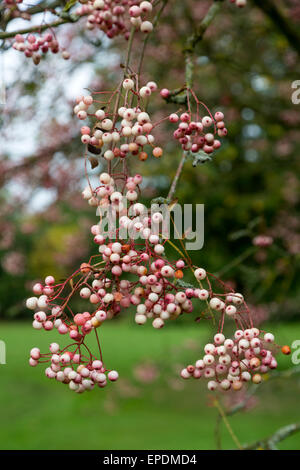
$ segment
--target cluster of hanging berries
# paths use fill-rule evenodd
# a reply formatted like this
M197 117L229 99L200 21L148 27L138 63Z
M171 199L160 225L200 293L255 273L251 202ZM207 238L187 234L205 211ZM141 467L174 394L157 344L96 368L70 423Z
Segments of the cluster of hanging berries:
M34 296L27 299L26 306L34 311L33 329L49 331L55 329L73 342L64 348L55 343L50 345L50 353L42 355L36 347L31 352L30 365L35 366L47 362L46 375L69 385L70 389L79 392L91 389L97 384L101 387L106 385L107 379L113 381L118 378L117 372L107 369L104 362L98 334L99 328L126 308L135 306L135 323L143 326L149 319L156 330L162 328L167 320L172 320L183 314L190 314L194 308L193 303L201 303L201 318L220 316L219 330L222 334L225 318L230 317L241 331L253 329L250 312L241 294L232 292L226 285L202 268L193 267L187 255L172 262L165 256L165 246L167 239L162 236L164 219L162 213L152 207L150 211L138 201L141 194L142 175L137 174L130 176L126 162L130 154L146 161L149 146L155 158L161 157L163 150L154 144L153 130L161 121L153 124L146 109L150 95L158 89L154 81L140 87L138 75L133 74L125 77L114 92L101 91L77 98L74 112L79 120L92 119L96 122L91 126L86 125L81 128L81 142L87 146L87 152L103 156L107 164L107 172L101 172L96 188L89 182L81 195L92 206L96 207L100 222L90 228L99 251L64 281L56 282L53 276L47 276L44 282L33 285ZM200 118L198 101L192 90L188 90L195 100L197 107L194 121L189 100L187 112L179 116L174 113L170 117L171 122L181 121L176 132L184 150L198 151L202 149L208 153L219 146L213 135L225 136L226 132L222 112ZM185 269L191 269L194 273L198 286L188 285L183 280ZM95 335L99 352L94 357L87 344L90 335ZM108 212L108 221L113 220L113 225L108 232L104 232L103 221ZM205 133L204 128L214 124L214 134ZM216 293L215 283L222 287L222 293ZM140 2L139 8L149 2ZM117 167L122 161L122 169Z
M101 224L90 227L100 254L92 257L88 263L83 263L78 270L63 282L56 283L53 276L47 276L44 283L38 283L33 286L34 297L28 298L26 304L28 308L35 311L33 325L35 329L49 331L56 328L59 334L68 336L73 342L62 350L56 342L50 345L50 354L41 354L37 348L32 349L29 364L36 367L39 363L51 363L46 369L46 376L68 384L70 389L79 392L92 389L96 384L101 388L107 384L106 376L111 381L117 380L118 373L105 368L97 330L107 320L111 319L130 306L136 306L135 322L141 326L150 319L154 328L159 329L163 327L166 320L176 319L180 314L193 312L192 300L205 302L206 306L201 311L201 318L212 318L205 315L220 312L219 331L214 338L214 344L207 344L204 349L206 355L196 362L196 366L189 366L181 372L183 378L204 376L209 379L208 390L220 389L225 390L239 390L245 382L260 383L261 374L277 367L277 363L267 346L275 340L271 333L266 333L260 338L262 332L253 327L249 310L241 294L228 291L224 283L208 273L202 268L197 268L193 271L200 288L186 287L182 282L183 270L189 267L181 258L172 264L164 257L164 247L159 238L150 227L142 228L145 244L137 244L133 238L126 241L107 241L101 232ZM240 328L234 333L234 339L226 338L222 333L225 317L231 317ZM96 335L100 359L92 354L86 343L89 336L92 332ZM76 295L86 303L81 312L73 312L72 305ZM134 203L132 207L134 216L143 213L142 204ZM138 223L134 217L123 216L123 222L134 225ZM223 293L214 293L212 285L214 281L223 287ZM161 222L161 213L154 213L152 217L154 225ZM100 177L109 185L108 174L102 173ZM137 175L128 181L137 183L142 179ZM281 349L284 354L290 354L290 350L287 346ZM133 278L130 282L126 277L129 272Z
M91 185L89 185L83 190L82 195L84 199L88 200L89 205L96 207L98 206L98 215L104 215L109 209L114 215L119 214L120 218L119 221L120 227L128 228L130 223L125 224L126 217L123 215L127 213L127 200L130 204L138 198L139 185L142 181L141 175L137 174L133 177L128 177L123 192L117 190L114 178L107 173L103 173L99 175L100 185L93 189ZM100 226L97 231L94 227L95 235L100 235ZM95 243L101 244L99 236L95 241ZM143 205L139 204L133 207L141 206L144 207ZM118 228L116 232L120 232ZM103 235L101 240L104 240Z
M181 371L182 378L187 379L191 377L198 379L202 377L208 379L208 387L209 391L220 390L232 390L237 391L241 389L244 383L251 381L256 384L260 383L262 379L261 375L278 366L274 355L280 347L273 345L273 350L269 350L269 345L274 343L274 337L272 333L267 333L254 327L249 308L245 302L242 293L230 292L228 287L221 281L201 268L197 268L193 273L200 284L201 289L196 289L197 298L207 302L207 309L203 311L202 315L210 311L213 315L220 313L218 332L214 337L214 344L209 343L205 345L204 350L205 355L193 365L189 365ZM224 324L227 318L234 320L237 328L232 338L226 338L223 333ZM224 288L222 293L215 293L212 288L215 281ZM283 354L290 354L290 346L283 346L281 350ZM203 288L202 283L205 279L208 288Z
M246 6L247 4L247 0L230 0L231 3L234 3L237 7L242 8Z
M191 311L192 307L184 292L178 292L175 297L172 293L172 278L182 277L182 270L179 276L169 262L162 260L161 253L165 250L158 242L158 237L152 237L151 232L144 248L134 247L133 241L129 244L114 242L105 243L105 238L101 235L99 224L91 227L95 242L99 247L100 256L93 256L94 264L84 262L78 270L63 282L56 283L53 276L47 276L44 283L38 283L33 286L34 297L27 298L26 305L30 310L34 310L33 329L49 331L57 329L58 333L69 337L73 342L62 349L55 343L50 345L50 354L41 354L38 348L32 348L29 362L32 367L42 363L50 363L45 372L48 378L52 378L69 385L69 389L79 392L92 389L96 383L100 388L106 385L106 373L109 380L114 382L118 377L117 372L108 370L104 365L97 329L107 320L119 314L121 309L134 305L137 309L136 320L137 324L143 324L147 318L153 318L153 328L161 328L167 318L174 318L184 311ZM93 355L87 345L87 338L93 332L96 336L100 355L100 359ZM73 312L72 305L76 295L87 303L81 312ZM131 273L137 278L132 281L120 278L123 273ZM176 267L184 267L184 261L177 261Z
M56 328L59 334L67 335L73 342L62 349L57 343L50 343L50 353L42 354L38 348L32 348L30 355L29 363L33 368L39 364L48 364L44 374L50 379L54 378L58 381L68 385L70 389L78 393L93 389L96 384L101 388L107 386L107 378L111 381L117 381L118 373L114 370L107 369L104 364L98 335L96 329L106 318L105 311L96 309L92 315L86 311L74 314L70 305L75 293L79 292L80 298L89 300L92 305L99 304L99 295L95 301L95 294L102 287L110 285L111 281L107 278L102 282L96 272L91 285L87 284L93 269L87 264L82 264L81 268L63 283L56 284L53 276L47 276L44 283L38 283L33 286L33 291L36 296L27 299L26 305L30 310L35 310L33 324L33 329L49 331ZM86 343L86 337L94 329L99 349L100 359L92 354ZM71 282L75 283L68 293L68 286ZM109 299L105 298L102 305L107 305ZM92 293L94 291L94 299Z
M86 28L90 30L99 29L105 33L108 38L113 38L122 34L127 39L129 38L131 25L137 29L146 34L150 33L153 29L153 24L148 20L148 16L152 13L152 3L148 1L134 0L91 0L87 2L82 1L83 5L76 9L75 14L78 16L87 16Z
M51 355L41 354L35 347L31 354L30 365L35 366L39 363L50 362L46 370L46 376L68 384L71 389L79 392L91 389L96 382L102 388L105 384L104 376L108 370L108 380L116 380L118 374L105 368L97 330L105 321L113 318L126 308L132 306L136 307L135 320L140 326L150 319L154 328L158 329L163 327L166 320L177 318L180 314L193 312L192 298L203 299L203 290L183 287L178 283L183 277L183 270L189 266L181 258L172 264L166 257L164 244L157 233L157 227L162 221L162 213L154 212L150 217L144 205L130 200L130 211L125 214L120 204L123 190L115 185L116 175L112 176L104 172L100 176L100 185L97 190L102 200L107 199L108 204L115 207L120 216L120 224L113 241L103 236L100 223L91 227L95 243L99 248L99 254L92 257L88 263L84 263L65 281L56 283L54 276L47 276L44 283L38 283L33 286L34 297L27 299L26 304L29 309L34 310L33 329L49 331L57 329L58 333L71 339L71 344L62 349L55 345L50 346ZM142 178L139 174L125 179L124 192L135 192L137 197ZM93 355L87 345L87 340L92 333L96 335L100 355L100 359ZM121 227L133 229L133 233L126 241L118 238ZM199 268L194 273L199 282L206 277L205 269ZM79 313L72 305L77 305L80 298L85 304ZM141 233L144 243L137 243L135 235ZM133 280L126 279L130 273ZM99 190L108 192L104 194Z
M213 116L207 106L199 100L193 90L189 88L186 88L187 100L187 111L179 115L175 113L170 114L169 119L170 123L178 123L178 126L173 135L175 139L179 141L183 150L197 153L202 150L207 154L212 154L213 152L221 147L221 142L215 137L225 137L228 132L224 122L224 115L221 111L216 112ZM163 89L159 92L163 99L168 99L172 93L168 89ZM204 107L208 114L202 117L200 115L200 106ZM195 103L196 110L193 114L192 107L192 102Z
M106 383L106 373L109 380L117 380L118 372L107 369L104 364L98 333L99 327L129 307L135 306L135 323L143 326L149 319L156 330L162 328L167 320L173 320L184 314L190 314L200 300L200 318L211 318L219 314L219 332L214 341L221 341L207 352L213 359L203 374L212 379L208 387L213 390L220 377L224 388L228 380L231 388L238 389L241 377L245 382L249 367L256 373L251 380L257 383L260 377L259 372L276 367L276 361L265 345L273 335L265 335L263 343L258 337L260 332L254 328L249 309L241 293L235 293L222 282L203 268L193 267L188 257L170 262L165 254L166 239L162 237L164 218L162 213L154 209L149 210L138 200L141 193L142 175L129 176L125 157L145 153L145 146L152 146L154 157L162 154L160 147L154 147L154 138L151 133L156 124L152 124L143 102L158 88L153 81L139 88L135 76L123 79L115 92L98 92L102 96L109 93L109 98L99 102L90 95L78 98L74 111L79 119L96 118L94 127L83 126L81 130L82 141L90 152L97 154L102 153L107 163L107 172L102 172L99 177L99 183L94 189L89 181L82 194L89 204L96 207L100 222L90 228L99 252L84 263L66 280L56 283L54 276L47 276L44 283L38 283L33 286L34 297L27 299L26 306L34 312L33 328L48 331L55 329L73 342L62 350L57 344L49 346L51 354L41 354L36 348L31 352L30 365L35 366L39 363L50 362L46 369L46 375L69 385L70 389L79 392L93 388L96 383L102 388ZM233 340L223 338L223 326L227 317L235 322L238 329ZM99 353L99 359L92 354L87 344L91 334L96 336ZM192 269L198 286L186 284L183 280L185 269ZM202 375L198 360L196 368L190 366L181 373L184 377ZM108 232L104 232L102 223L108 210L109 218L116 216ZM186 116L192 115L188 112L180 116L181 123L188 124ZM215 118L217 123L223 122L223 113L216 113ZM119 161L123 161L122 170L118 169ZM218 366L213 365L217 354ZM227 373L226 377L221 378L221 372ZM117 159L113 168L110 162ZM257 366L253 367L255 357Z
M51 343L49 347L50 353L42 354L37 346L30 351L30 356L29 363L33 368L39 364L51 363L45 370L46 377L50 379L54 379L68 386L70 390L80 393L91 390L96 386L103 388L107 385L107 379L112 382L116 381L119 376L117 371L113 370L108 371L104 366L102 361L93 356L89 350L82 354L82 345L78 344L73 347L73 351L71 351L71 345L63 349L56 343Z
M176 280L183 277L182 269L186 267L184 260L178 260L174 263L169 262L164 256L164 246L155 231L150 226L151 220L146 216L143 224L138 217L121 216L119 223L127 228L130 224L133 232L142 232L141 236L146 241L142 244L133 243L133 237L130 242L121 244L121 242L107 243L99 231L99 225L92 227L92 231L95 235L94 241L99 246L99 250L106 265L104 271L112 273L112 290L117 289L119 282L119 288L117 294L121 307L136 306L135 322L141 326L146 323L147 319L151 319L153 328L163 328L165 320L174 319L184 312L189 313L193 310L192 304L185 292L176 285ZM132 204L133 213L140 214L144 211L142 203ZM122 275L131 274L135 277L132 282L125 280L118 281ZM160 219L161 213L153 213L152 220L154 227ZM108 299L112 301L117 297L110 292ZM113 314L119 313L120 309L118 307ZM103 290L99 294L108 295ZM102 305L103 310L108 306ZM111 312L108 316L112 318Z
M56 328L59 334L68 336L73 342L61 350L58 345L50 346L50 354L41 354L36 348L31 352L30 365L35 366L39 363L50 361L51 365L46 370L47 377L69 384L70 389L79 392L93 388L95 382L102 388L106 383L105 374L108 370L108 380L117 380L117 372L105 369L97 330L105 321L113 318L124 309L135 306L135 322L141 326L150 319L154 328L159 329L163 327L166 320L172 320L184 313L190 314L193 310L192 299L207 303L201 314L203 318L214 311L220 313L220 324L223 329L225 317L231 317L242 329L248 322L252 323L249 311L241 294L227 291L218 294L213 291L212 285L214 281L226 286L202 268L197 268L193 271L200 288L186 287L182 282L183 270L190 267L182 258L173 263L166 258L164 244L157 233L157 227L162 221L162 213L154 212L151 217L143 204L130 201L130 211L124 213L125 208L120 207L121 191L110 191L101 198L108 198L108 205L116 205L120 223L113 241L103 236L100 223L91 227L95 243L99 248L99 255L95 255L63 282L56 283L53 276L47 276L44 283L38 283L33 286L34 297L28 298L26 304L29 309L35 310L33 324L34 329L49 331ZM226 348L213 350L223 357L218 359L221 365L216 368L218 375L230 356L230 369L227 378L236 377L242 366L236 364L241 357L240 349L244 347L242 360L246 359L253 363L253 354L263 356L262 365L275 368L275 361L268 352L265 358L262 351L258 350L260 343L254 344L254 339L258 336L252 326L244 331L239 330L245 337L243 342L239 332L235 334L235 341L227 340L220 334L215 337L215 342L219 341L218 347L225 344ZM139 175L126 178L125 191L135 191L137 196L142 177ZM100 360L89 351L86 341L92 332L96 335L100 356ZM100 188L105 189L111 187L115 190L113 177L103 172L100 176ZM126 241L118 238L121 227L130 228L134 231ZM85 302L81 312L73 311L73 305L76 296ZM209 378L217 376L213 367L208 367L209 371L203 373ZM273 342L273 336L269 334L264 337L265 342ZM144 243L136 243L136 236L141 233ZM182 376L192 375L190 366ZM133 279L127 280L129 272ZM195 375L199 373L197 365ZM234 383L233 388L239 385Z
M223 333L217 333L214 337L214 343L209 343L204 346L204 356L200 359L196 361L195 365L189 365L181 371L181 377L185 379L192 377L198 379L203 377L209 380L207 386L210 391L221 390L227 391L229 390L240 391L244 383L251 382L258 385L262 380L262 375L273 369L277 369L277 362L268 346L274 342L274 336L270 333L264 333L255 327L243 329L236 329L233 339L225 337Z
M142 162L148 158L148 153L144 150L147 146L152 148L153 157L160 158L163 153L161 148L155 146L155 138L151 133L157 124L152 123L149 115L145 110L145 105L152 93L157 90L157 86L155 82L148 82L146 85L139 88L135 79L130 78L126 78L115 92L102 92L94 93L103 96L108 94L109 98L100 101L89 95L78 97L74 108L74 112L80 120L84 120L88 117L94 117L96 121L93 127L85 126L81 127L81 140L87 147L88 151L96 155L102 155L106 161L111 161L118 158L123 159L131 155L137 156ZM92 107L100 108L90 112Z
M55 38L51 33L45 33L47 34L37 36L33 34L29 34L24 38L21 34L17 34L14 38L13 47L14 49L23 53L28 58L32 58L35 65L39 65L42 55L45 55L49 51L56 55L60 51L60 47L58 42ZM61 52L62 57L67 61L70 57L69 52L63 49Z
M188 112L184 112L179 117L176 113L172 113L169 117L170 122L175 123L179 122L178 127L173 134L175 139L179 141L184 151L189 151L196 153L202 150L209 155L221 146L221 142L215 138L215 133L220 137L224 137L228 134L223 120L224 116L222 112L216 112L214 118L211 116L205 116L201 119L197 114L196 120L192 120L192 115ZM208 129L214 126L214 132L208 132Z
M128 40L132 26L144 34L150 34L153 30L153 24L149 19L153 9L154 1L136 0L78 0L82 5L75 10L75 17L87 17L86 27L89 31L98 29L104 32L108 38L114 38L121 35ZM55 54L59 52L60 48L58 42L54 39L47 40L46 37L52 36L50 34L36 38L32 33L25 40L22 35L16 34L14 40L13 47L17 50L24 53L26 57L31 58L36 66L38 65L43 55L50 51ZM4 0L4 4L9 8L15 8L24 1L22 0ZM247 5L247 0L231 0L229 1L239 7L243 7ZM61 54L64 59L69 59L70 55L67 50L62 50Z
M90 228L99 252L64 281L56 283L53 276L47 276L44 282L33 285L34 296L27 299L26 306L34 311L33 328L48 331L56 328L58 333L69 338L73 342L63 349L50 345L50 354L41 354L35 347L31 354L30 365L35 366L39 363L50 362L46 369L46 375L69 385L70 389L79 392L93 388L96 383L102 388L106 383L105 372L110 380L117 380L117 373L105 368L98 333L98 328L131 306L135 306L135 323L143 326L149 319L156 330L162 328L167 320L174 320L183 314L192 314L196 303L200 302L200 318L211 318L219 314L219 332L215 337L215 346L205 348L203 375L210 379L209 387L212 391L222 382L221 388L226 389L226 384L235 390L248 378L249 368L256 373L251 380L258 384L260 374L277 365L273 356L267 349L266 344L273 341L272 334L266 334L263 341L258 339L260 332L253 327L251 315L242 295L234 292L221 281L204 269L192 267L188 260L178 259L171 263L165 255L165 239L161 239L162 212L150 211L138 201L142 179L141 175L130 176L125 173L101 173L99 179L100 185L93 190L89 184L82 193L91 205L97 205L100 222ZM102 227L104 209L110 209L119 216L114 233L105 233ZM226 318L233 320L238 328L233 340L225 338L222 333ZM195 368L191 365L181 373L183 377L200 377L202 373L199 360ZM90 334L96 335L100 358L93 355L87 345ZM192 269L199 288L183 282L185 269ZM125 228L126 236L120 234ZM124 202L129 200L129 209ZM220 293L215 285L222 288ZM227 377L220 377L223 372Z

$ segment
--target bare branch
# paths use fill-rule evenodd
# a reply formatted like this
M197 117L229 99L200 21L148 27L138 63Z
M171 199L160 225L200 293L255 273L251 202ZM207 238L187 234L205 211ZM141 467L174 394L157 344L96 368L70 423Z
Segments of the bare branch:
M191 52L193 53L197 45L202 39L207 29L210 25L214 19L221 8L221 2L224 0L215 0L209 9L205 16L192 35L187 39L186 43L185 52Z
M59 19L47 24L30 26L16 31L5 31L7 24L12 20L16 18L12 17L8 17L5 22L2 29L4 30L0 32L0 40L2 40L13 37L17 34L26 34L32 32L36 32L43 31L49 28L54 28L61 25L61 24L78 22L77 21L81 18L63 11L54 11L58 7L64 7L65 2L61 0L55 0L50 3L43 1L36 5L25 10L24 13L28 13L29 15L33 15L41 13L47 11L49 11L56 15Z
M255 441L255 442L249 445L244 446L243 450L254 450L258 449L271 450L277 450L277 444L288 437L300 431L300 423L293 423L279 429L269 437L262 440Z
M186 68L185 72L186 78L186 87L191 88L193 79L194 65L193 60L195 51L198 44L203 38L206 31L211 24L214 19L221 8L222 0L215 0L207 12L204 18L196 28L194 32L191 36L187 38L185 46L183 51L185 58ZM166 99L167 102L171 102L179 104L186 104L187 99L185 87L181 89L173 90Z
M202 39L207 29L214 19L217 14L220 10L222 0L215 0L207 12L204 18L191 36L187 38L185 47L183 51L185 58L186 70L185 68L186 82L186 87L176 90L171 91L169 95L166 99L167 102L171 102L179 104L186 104L187 100L187 95L192 85L194 68L194 62L193 62L195 50L197 45ZM178 182L184 166L187 155L184 151L177 169L168 194L167 199L172 200L176 190Z
M26 10L26 13L28 13L32 15L35 14L43 12L46 10L50 11L53 10L58 7L62 7L66 6L64 0L54 0L50 3L45 0L46 1L42 1L36 5L31 7Z
M193 68L194 70L193 57L197 44L201 41L207 29L210 25L214 19L221 8L221 4L222 0L215 0L209 9L207 13L203 19L200 24L195 30L192 36L187 39L185 49L184 48L186 67L186 83L188 87L192 87L193 75Z
M184 166L184 164L186 160L186 152L183 152L183 154L178 166L176 173L173 180L168 194L167 199L168 200L172 201L174 195L176 190L177 184L178 182Z
M15 37L16 34L26 34L32 32L40 32L45 30L49 28L54 28L66 23L73 23L78 21L80 17L71 15L67 16L59 19L59 20L49 23L41 25L37 25L27 28L21 29L21 30L6 32L0 32L0 40Z
M284 34L288 41L291 47L295 49L300 56L300 36L288 18L286 18L277 5L277 2L273 0L253 0L253 3L259 8L270 18L280 31Z

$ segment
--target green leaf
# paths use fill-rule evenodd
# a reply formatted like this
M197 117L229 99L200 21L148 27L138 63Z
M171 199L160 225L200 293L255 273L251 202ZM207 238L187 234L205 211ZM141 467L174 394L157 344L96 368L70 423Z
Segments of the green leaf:
M192 159L193 161L193 166L195 167L199 164L203 164L208 162L212 160L212 158L202 150L198 151L200 152L194 153L190 152L190 151L186 153L187 157Z
M262 217L260 216L259 216L255 218L248 224L248 228L251 230L255 227L262 221Z
M242 230L236 231L234 232L229 235L229 240L238 240L240 238L248 236L251 236L251 232L249 230L245 229L240 229Z
M188 288L196 289L196 287L195 286L191 284L186 282L179 279L177 281L177 285L178 285L183 288L187 289Z

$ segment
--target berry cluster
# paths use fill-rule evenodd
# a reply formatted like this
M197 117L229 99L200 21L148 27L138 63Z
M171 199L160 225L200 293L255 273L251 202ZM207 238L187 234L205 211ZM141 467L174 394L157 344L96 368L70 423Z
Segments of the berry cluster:
M135 306L136 310L135 320L138 325L146 324L147 319L151 319L153 328L160 328L164 326L164 322L169 319L174 319L183 312L190 313L193 308L192 304L185 293L176 286L176 280L183 276L182 270L185 266L184 261L180 260L173 264L164 257L164 246L160 242L158 235L151 233L151 229L138 222L133 221L133 229L138 230L139 224L145 238L145 245L140 246L135 243L135 247L117 242L106 244L101 234L95 235L95 243L100 244L99 250L102 255L103 261L110 264L108 269L118 278L129 273L133 275L135 279L131 282L124 279L119 282L119 292L117 298L120 298L121 307ZM124 216L122 223L131 224L131 218ZM139 211L141 204L133 204L133 210ZM152 217L155 221L160 214L154 213ZM112 299L111 292L108 297ZM107 295L104 291L100 293ZM102 308L107 307L103 304Z
M277 367L277 362L268 346L274 342L274 336L270 333L266 333L262 335L262 331L256 328L251 328L243 330L239 329L235 331L233 339L229 338L225 338L224 334L218 332L214 337L214 343L209 343L204 346L204 356L200 359L196 361L195 366L189 365L181 371L181 377L185 379L192 377L198 379L203 377L209 380L207 386L210 391L221 390L227 391L230 390L238 391L242 388L244 383L252 381L255 384L259 384L263 380L261 375Z
M138 194L136 190L139 189L139 185L142 181L142 176L137 174L133 177L128 177L124 189L124 194L117 190L114 179L107 173L102 173L100 176L100 185L93 189L90 184L83 190L82 194L83 198L87 200L90 205L95 207L99 206L99 214L110 208L115 213L123 213L125 208L123 198L125 198L131 203L138 198ZM120 221L120 226L124 225L126 219L121 217ZM96 235L100 234L100 226L95 232ZM97 243L101 245L99 236L95 241ZM104 242L105 237L102 237Z
M35 348L31 351L30 365L35 366L39 363L50 362L51 366L46 368L46 376L68 384L71 389L79 392L93 388L96 382L102 388L106 383L105 372L110 380L117 380L118 374L105 368L97 330L105 321L113 318L129 306L135 306L135 322L141 326L150 319L155 330L162 328L167 320L173 320L183 313L190 314L194 308L192 301L201 302L201 318L210 318L219 313L219 333L214 336L214 344L205 345L205 356L193 366L189 366L181 372L183 378L204 376L210 380L208 386L211 391L217 388L239 390L244 382L260 383L260 374L277 367L273 354L267 348L267 344L274 342L273 334L267 333L260 339L261 332L253 326L250 312L241 294L233 292L221 281L201 268L195 269L182 259L172 263L166 258L164 244L157 232L157 224L162 223L162 213L156 212L150 215L144 205L131 200L129 213L124 213L121 200L123 192L115 191L114 178L107 173L101 173L100 185L96 192L105 191L100 197L120 215L120 223L113 240L102 235L101 223L91 227L95 243L99 248L99 255L92 256L88 263L82 263L79 269L63 282L56 283L53 276L47 276L44 283L38 283L33 286L34 297L27 298L26 307L35 311L33 325L35 329L49 331L56 327L59 334L68 336L73 342L61 350L57 344L49 346L51 354L42 354ZM227 338L222 333L225 321L228 317L235 321L238 328L233 339ZM124 191L134 191L137 197L142 176L127 177ZM199 287L187 286L182 279L187 268L192 268ZM92 332L96 335L100 359L91 353L86 341ZM121 227L133 229L126 241L119 238ZM73 306L76 294L85 304L78 313ZM222 292L217 294L212 286L216 283L222 286ZM141 233L144 243L136 243L136 236ZM281 351L287 355L290 351L286 347ZM87 188L83 194L87 198Z
M101 173L96 188L89 181L81 196L92 206L96 208L100 221L90 228L99 252L92 257L64 281L56 282L53 276L47 276L44 282L33 285L34 296L27 299L26 306L34 312L33 328L48 331L56 328L58 333L71 339L72 343L62 349L55 343L50 345L50 354L41 354L37 347L31 351L30 365L35 366L39 363L51 362L45 375L67 384L71 389L78 392L93 388L97 382L101 388L106 384L106 373L109 380L117 380L118 374L105 368L98 333L99 327L119 314L123 310L133 306L135 311L135 322L142 326L149 319L156 330L162 328L167 320L172 320L183 314L189 314L195 309L193 303L200 303L200 318L211 318L219 314L219 336L221 339L225 320L230 317L243 335L250 331L253 337L232 339L232 348L225 346L225 336L216 349L219 359L218 372L222 365L223 355L230 365L227 380L247 371L242 369L241 361L253 360L252 353L263 357L263 366L273 367L275 359L268 352L264 358L262 350L250 345L256 337L250 312L241 294L235 292L204 269L193 266L188 255L180 252L181 258L171 262L165 255L165 245L168 240L163 235L164 215L156 209L149 210L140 202L142 178L139 174L129 175L127 159L131 154L144 161L148 156L147 147L152 148L153 157L160 157L164 151L154 145L153 129L161 122L153 123L146 109L150 95L158 89L156 83L150 81L144 86L139 86L139 77L126 71L125 77L114 92L103 91L77 98L74 112L79 120L93 118L96 122L91 126L86 125L81 128L81 140L87 151L103 157L107 165L107 171ZM200 103L190 88L187 92L188 110L179 117L175 112L169 116L171 122L181 122L175 133L184 150L211 152L221 145L213 135L225 136L226 132L222 113L218 112L200 119L199 112ZM87 342L91 334L95 334L100 355L99 359L90 352ZM193 271L198 287L186 284L183 280L185 270ZM108 214L107 220L113 219L113 225L105 234L103 226L104 217ZM194 122L189 100L191 94L197 106ZM215 134L204 133L204 128L213 125ZM192 370L190 366L182 374L190 376ZM237 389L238 381L234 379L232 387ZM215 369L211 367L212 372L210 377L216 377ZM201 368L197 367L192 372L197 375ZM271 357L270 365L265 362ZM120 161L123 169L118 168ZM242 347L244 356L239 352ZM228 338L226 345L231 344Z
M169 117L169 121L173 123L179 122L178 127L173 134L175 139L179 141L184 151L189 151L196 153L202 150L209 155L221 146L221 142L215 138L216 133L220 137L224 137L228 134L223 120L224 116L222 112L216 112L214 117L207 115L200 119L198 112L195 120L194 121L191 112L184 112L179 117L176 113L172 113ZM214 132L207 132L207 129L214 125Z
M13 48L23 53L28 58L32 58L35 65L39 65L42 55L43 55L50 51L54 54L58 53L60 51L60 47L58 42L51 33L47 33L44 35L39 35L38 37L33 34L29 34L25 39L21 34L17 34L14 39ZM70 56L69 52L63 49L61 54L64 59L68 60Z
M148 1L134 0L91 0L80 6L75 12L77 16L87 16L86 28L90 30L99 29L105 33L109 39L117 36L122 35L128 40L130 32L130 27L133 26L137 29L146 34L150 33L153 29L152 23L147 19L149 14L152 12L152 3Z
M187 110L181 114L172 113L168 116L171 123L178 123L178 127L173 134L174 138L179 141L183 150L196 154L202 150L207 154L211 154L217 149L221 148L221 142L215 137L225 137L228 132L224 122L224 114L220 111L215 112L214 117L206 105L198 99L194 91L190 87L184 87L179 91L186 93L187 106ZM173 93L169 90L164 88L160 91L160 95L163 99L172 101ZM200 114L200 107L204 108L207 114L201 118ZM192 107L196 107L195 112L193 112ZM208 130L213 127L213 130Z
M158 158L162 156L163 152L161 148L154 145L155 139L151 133L155 126L151 121L149 114L144 110L146 102L154 91L158 90L155 82L148 82L146 85L139 88L135 80L131 78L126 78L114 93L105 92L98 92L103 95L109 94L109 98L102 101L97 100L90 95L78 97L74 112L80 120L85 120L89 115L97 119L93 127L85 126L81 127L81 141L86 144L89 151L94 154L102 155L106 161L110 161L117 158L123 159L131 154L137 156L142 162L148 158L148 154L144 149L146 145L152 147L152 153L154 157ZM89 114L90 107L96 105L100 108Z
M103 365L102 361L96 358L87 350L86 355L83 355L80 350L80 345L76 345L73 352L68 348L61 349L58 343L51 343L49 348L51 353L42 354L37 346L31 350L29 362L30 366L34 367L41 363L52 363L45 370L45 375L50 379L54 379L69 386L69 389L78 393L91 390L97 385L103 389L107 384L107 379L113 382L117 380L119 376L117 371L113 370L108 371Z
M53 355L43 355L35 348L31 354L30 365L35 366L40 362L51 362L51 366L46 368L46 375L68 384L71 389L80 392L93 387L96 382L102 388L106 383L105 372L110 380L116 380L118 374L105 368L97 330L104 324L132 305L135 309L135 322L142 326L150 319L155 330L162 328L167 320L173 320L184 314L191 314L200 300L200 318L214 318L219 315L219 328L213 343L205 346L205 356L193 366L189 366L181 372L183 378L204 376L210 380L208 384L209 389L239 390L244 382L260 383L261 374L277 367L276 360L266 346L274 341L273 334L267 333L259 339L261 332L253 326L251 314L242 294L234 292L220 280L202 268L192 266L188 257L170 262L164 253L166 240L161 237L160 228L164 221L162 213L149 210L138 201L142 179L141 175L130 176L125 173L101 173L99 178L100 184L94 190L89 183L82 194L90 205L98 207L99 223L90 228L99 252L63 282L56 283L53 276L47 276L44 283L38 283L33 286L34 297L27 298L26 307L35 311L33 325L35 329L48 331L56 328L59 334L68 336L73 343L61 350L56 346L50 350ZM118 216L118 222L115 226L115 232L105 234L102 227L104 210L109 208ZM224 323L228 318L235 322L237 329L232 340L223 336ZM86 343L91 333L96 335L100 358L93 356ZM183 281L184 273L188 268L192 270L199 287L187 284ZM286 347L281 351L288 355L290 349ZM126 237L121 236L121 229L126 229ZM129 210L123 200L129 201ZM81 307L78 313L78 297Z
M60 335L68 335L72 343L62 349L55 343L50 344L50 354L41 354L39 348L31 349L29 364L34 367L41 363L51 363L45 370L47 378L52 378L69 385L70 389L79 393L93 388L96 383L101 389L107 384L106 377L111 381L117 381L118 373L113 370L105 369L99 339L96 329L106 318L106 312L96 308L92 315L88 311L74 314L70 304L77 291L82 299L88 299L92 305L99 302L99 296L95 294L103 287L108 287L111 283L110 279L100 280L96 272L92 277L92 268L87 264L83 263L79 270L63 283L56 284L53 276L47 276L44 283L38 283L33 286L33 291L36 296L27 299L26 305L30 310L35 310L33 324L33 329L49 331L55 327ZM86 336L93 330L95 331L100 355L100 360L92 354L86 343ZM112 304L106 296L103 300L103 305ZM68 292L68 284L74 282L71 292ZM87 283L90 278L91 284Z

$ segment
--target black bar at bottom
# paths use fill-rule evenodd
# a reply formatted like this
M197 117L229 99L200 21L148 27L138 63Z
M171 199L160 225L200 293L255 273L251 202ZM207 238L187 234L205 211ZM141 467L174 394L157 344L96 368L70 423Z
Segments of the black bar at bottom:
M228 463L232 462L232 453L236 454L236 450L219 451L191 450L85 450L44 450L27 450L0 450L0 459L7 457L10 462L20 462L23 464L28 461L32 469L32 464L42 465L46 458L49 465L54 465L59 468L66 464L69 466L74 462L76 466L83 464L94 468L120 465L126 468L139 468L146 465L150 467L160 465L169 465L189 467L196 467L205 463L207 459L211 458L214 466L219 459L223 464L228 457ZM277 461L283 459L290 455L294 456L299 455L299 451L278 451L276 452L260 452L260 461L268 458L268 466L273 456ZM253 454L253 451L244 450L242 453ZM249 455L249 459L257 457Z

